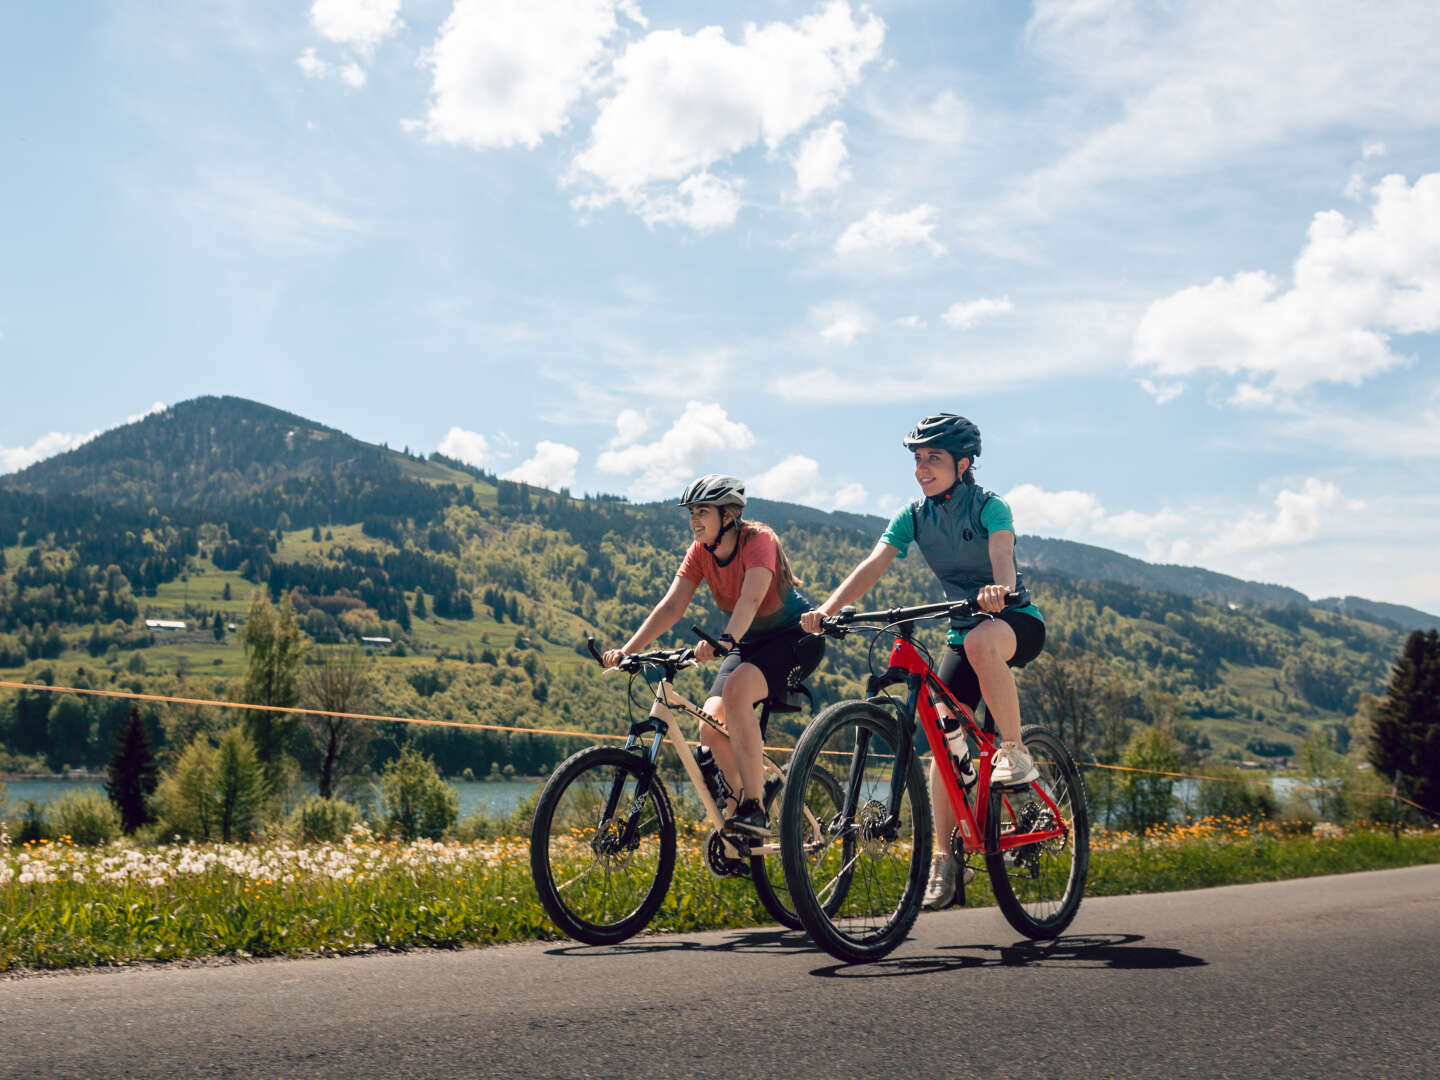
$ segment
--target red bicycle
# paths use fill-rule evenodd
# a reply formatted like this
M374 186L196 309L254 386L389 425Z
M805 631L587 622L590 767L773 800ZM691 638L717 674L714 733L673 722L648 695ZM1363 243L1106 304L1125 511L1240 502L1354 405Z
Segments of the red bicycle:
M953 853L965 863L983 862L1000 909L1013 928L1032 939L1055 938L1072 922L1081 901L1089 863L1088 822L1083 780L1061 740L1035 724L1022 728L1022 738L1040 773L1036 781L1005 788L991 785L991 762L997 738L988 713L983 724L942 685L925 650L913 640L915 625L922 620L979 613L973 600L858 613L851 607L822 622L824 633L838 638L857 631L872 632L872 666L876 643L892 640L887 670L870 676L865 700L840 701L823 711L801 734L789 768L780 825L782 865L795 912L813 940L840 961L869 962L887 955L905 938L919 913L933 845L930 804L915 743L917 722L939 767L939 777L959 824L948 839ZM802 828L805 792L812 772L842 777L843 805L819 835ZM958 774L936 708L942 703L962 722L976 767L976 778L968 790ZM890 695L888 687L904 685L905 699ZM1011 593L1006 604L1025 603L1024 597Z

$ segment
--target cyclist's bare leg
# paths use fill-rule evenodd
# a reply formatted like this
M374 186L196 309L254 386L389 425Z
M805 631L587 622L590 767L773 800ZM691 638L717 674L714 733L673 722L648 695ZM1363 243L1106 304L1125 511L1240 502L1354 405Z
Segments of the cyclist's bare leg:
M763 743L758 720L752 704L767 697L769 685L760 669L750 663L741 663L727 678L722 691L727 730L730 734L733 763L740 782L736 789L743 791L743 798L762 800L764 779L763 762Z
M932 759L929 771L932 817L935 835L935 841L933 849L936 853L949 853L951 849L951 836L957 825L956 814L944 790L938 764Z
M1007 662L1014 656L1017 645L1014 631L1007 623L993 618L970 630L963 643L966 656L976 675L986 707L993 718L1001 741L1020 742L1021 723L1018 694L1013 673Z
M711 749L714 757L732 791L732 796L728 803L719 807L722 818L727 817L734 811L737 801L739 775L736 768L734 750L730 740L709 725L701 723L699 736L700 742ZM705 701L703 708L706 713L723 723L725 722L725 711L722 697L714 696Z

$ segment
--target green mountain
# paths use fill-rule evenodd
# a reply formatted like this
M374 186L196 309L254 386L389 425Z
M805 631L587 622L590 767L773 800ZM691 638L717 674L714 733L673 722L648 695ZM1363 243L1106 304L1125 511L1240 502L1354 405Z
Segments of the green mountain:
M255 591L292 604L314 643L367 645L376 655L370 711L435 719L611 731L623 729L627 706L620 679L599 679L582 646L586 632L610 643L627 637L668 585L689 536L674 506L533 490L451 460L377 447L295 415L237 398L205 397L177 405L0 480L0 673L67 685L113 686L225 698L245 665L233 632ZM1025 536L1018 549L1048 626L1047 652L1020 680L1033 693L1085 675L1099 705L1125 724L1168 723L1203 756L1284 758L1317 733L1348 742L1361 696L1381 691L1405 629L1436 622L1424 612L1352 598L1311 604L1301 593L1188 567L1158 566L1089 545ZM59 713L47 694L0 695L0 756L43 757L53 765L101 762L125 705L75 698ZM884 525L882 519L756 499L748 515L777 527L807 593L817 601L870 549ZM391 733L379 753L393 753L399 739L417 740L450 772L510 762L532 771L554 763L575 745L545 736L506 737L429 729ZM812 682L822 703L858 692L873 656L854 638L834 647ZM880 607L934 600L937 591L922 559L899 561L865 602ZM212 720L178 707L153 710L158 739L172 746ZM683 642L690 622L717 627L715 610L701 599L673 636ZM185 622L183 632L151 629L146 618ZM685 692L702 695L701 675L691 674Z

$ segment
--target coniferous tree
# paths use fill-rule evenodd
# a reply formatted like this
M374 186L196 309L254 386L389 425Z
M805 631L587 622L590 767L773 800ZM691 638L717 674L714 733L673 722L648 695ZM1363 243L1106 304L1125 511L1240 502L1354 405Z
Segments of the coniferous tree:
M138 709L132 708L126 725L117 733L107 771L106 793L120 812L123 831L128 835L151 819L147 801L156 790L158 779L156 759L151 749L147 730L139 715Z
M1440 632L1415 631L1409 636L1393 668L1387 692L1376 711L1369 750L1370 761L1378 770L1397 780L1400 792L1429 809L1440 811Z
M415 591L415 597L413 607L413 613L416 618L424 618L428 615L423 591L418 586Z
M232 727L222 735L216 752L214 800L217 828L223 842L248 839L258 823L260 809L264 796L265 784L254 746L238 727Z

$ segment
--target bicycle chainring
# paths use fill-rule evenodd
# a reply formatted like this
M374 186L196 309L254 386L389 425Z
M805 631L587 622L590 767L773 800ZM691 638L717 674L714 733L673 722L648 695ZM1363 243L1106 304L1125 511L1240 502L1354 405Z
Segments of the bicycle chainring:
M726 852L726 840L718 831L711 829L706 844L706 867L713 876L720 878L749 877L749 863L742 858L732 858ZM733 839L730 846L735 846Z

